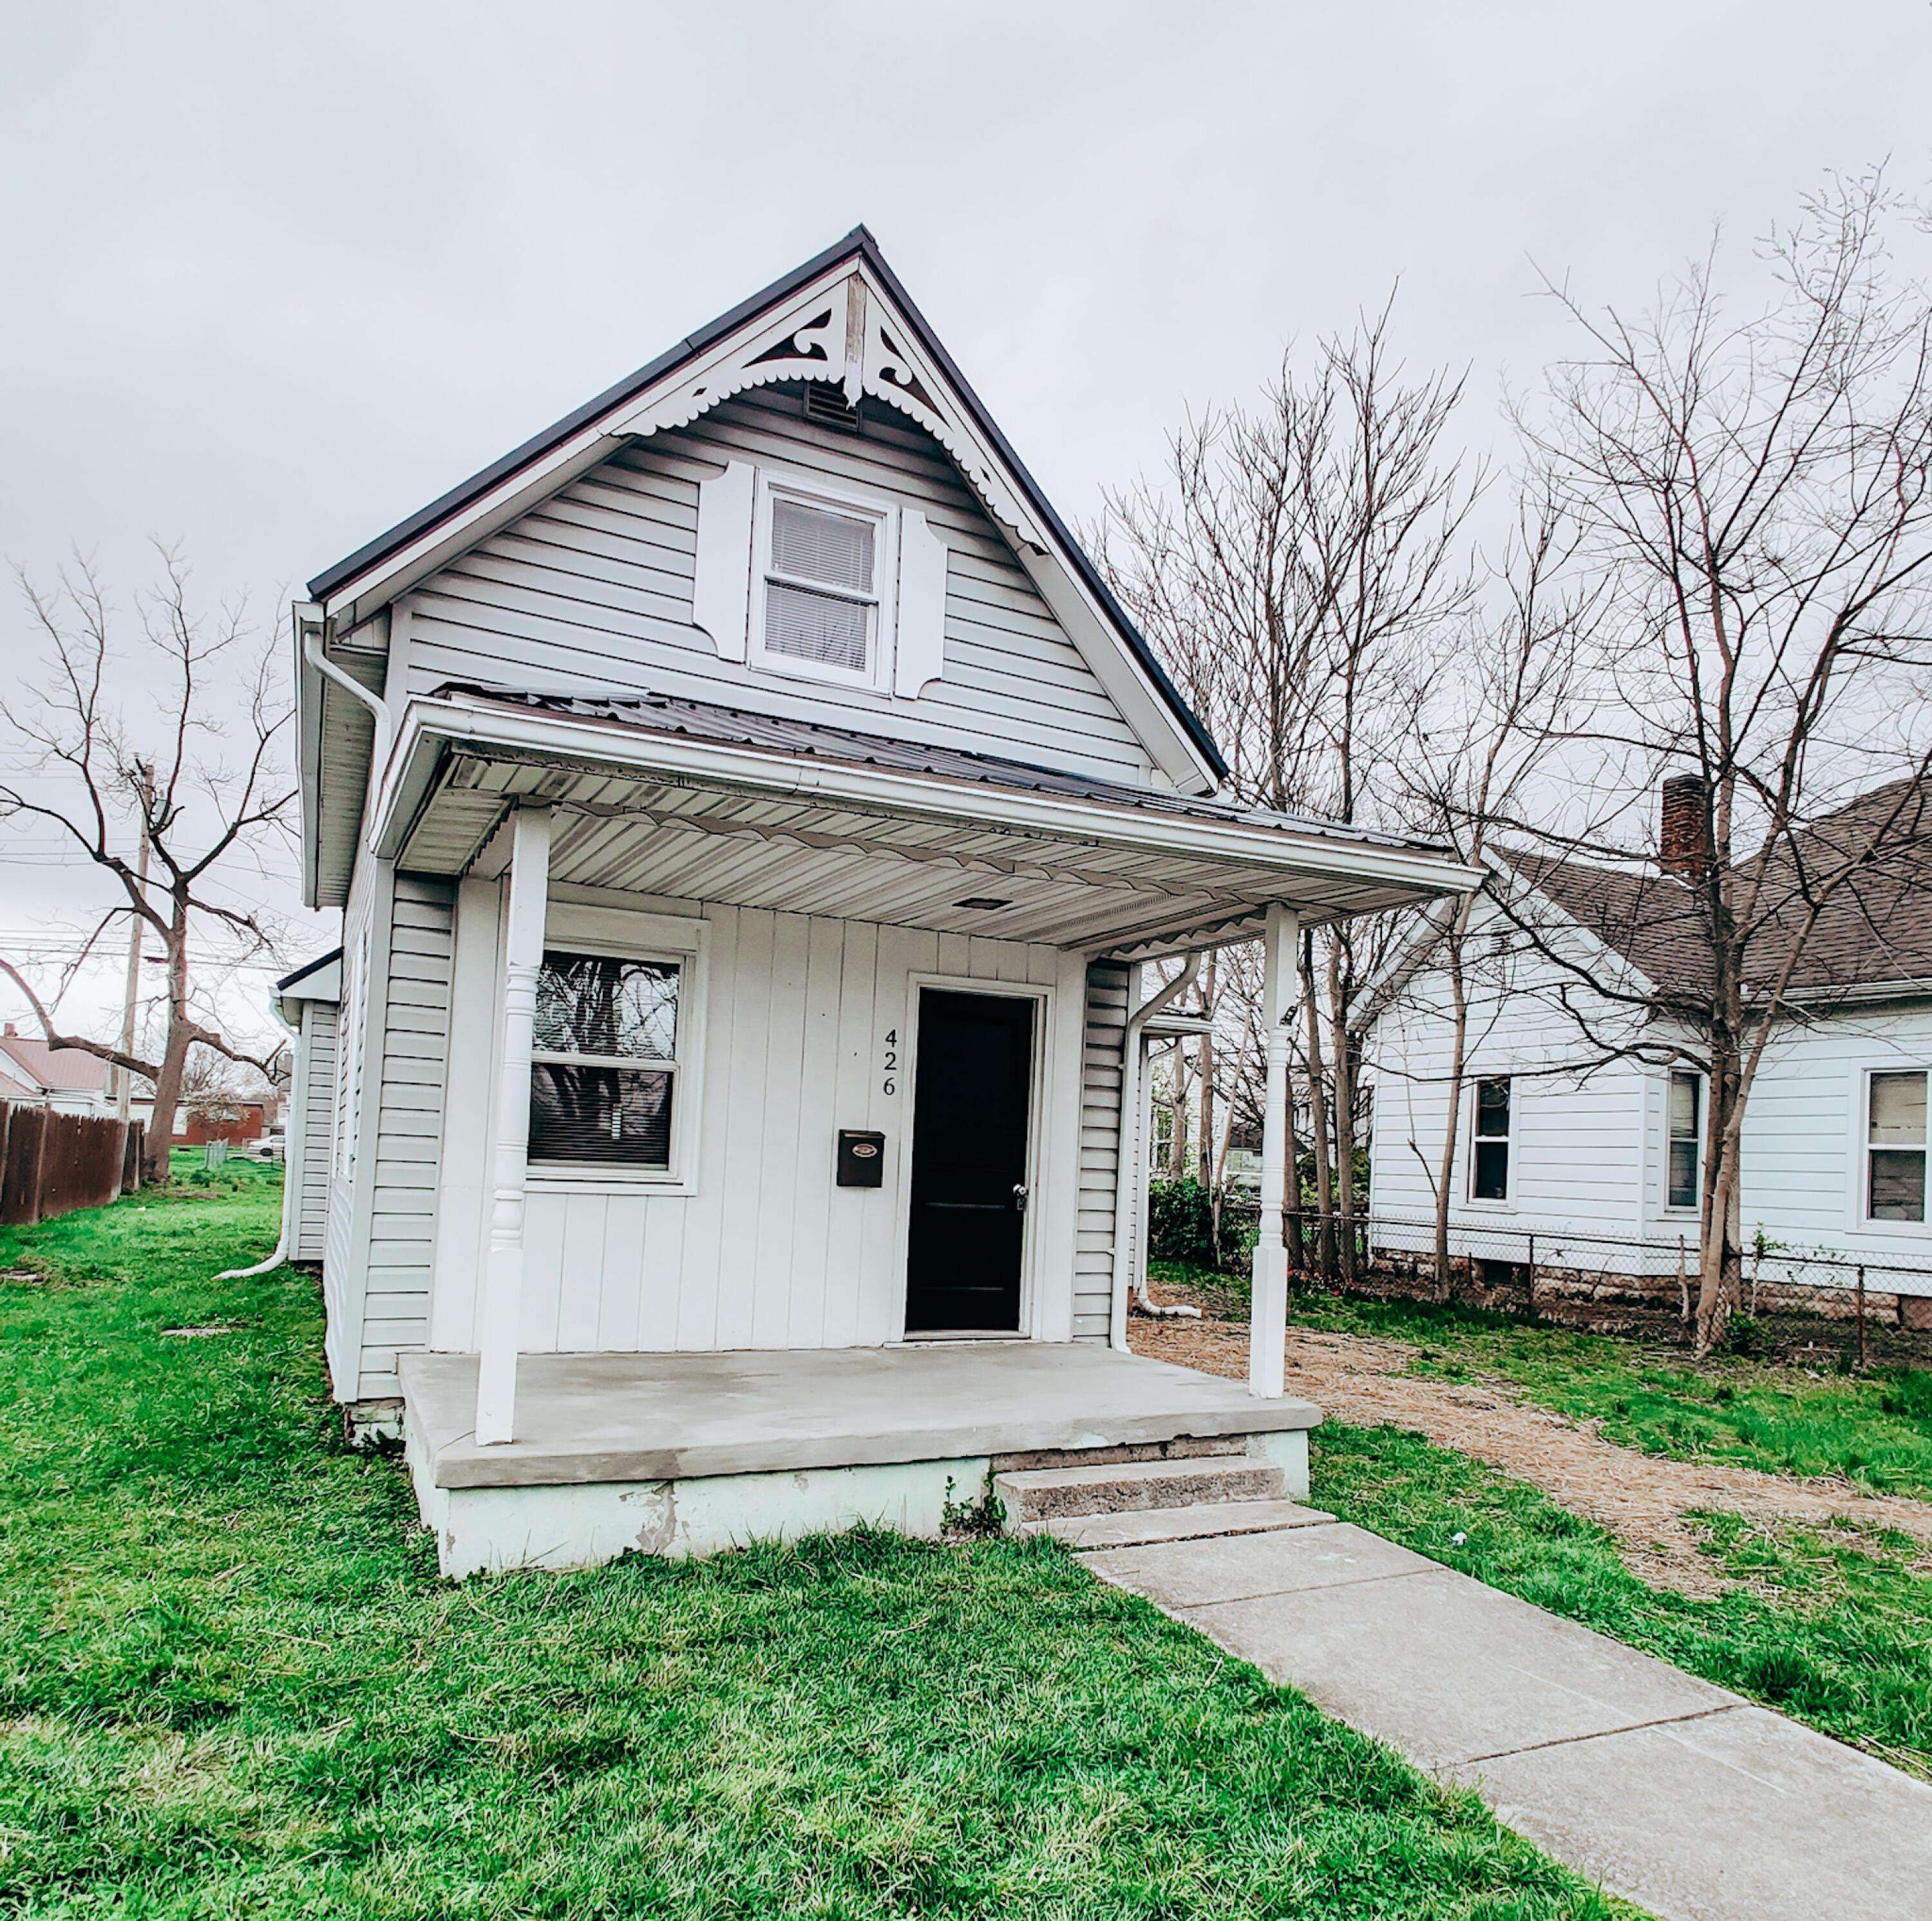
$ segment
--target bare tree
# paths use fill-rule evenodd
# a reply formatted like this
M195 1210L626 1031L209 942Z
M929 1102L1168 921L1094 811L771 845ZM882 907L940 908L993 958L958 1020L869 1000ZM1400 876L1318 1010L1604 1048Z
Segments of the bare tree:
M198 1124L213 1132L238 1121L250 1095L239 1064L202 1046L192 1047L184 1064L178 1091L178 1109L191 1124Z
M1925 777L1932 759L1932 308L1921 285L1898 277L1888 244L1923 221L1874 176L1830 182L1762 251L1774 291L1742 320L1718 290L1716 247L1639 315L1592 309L1552 287L1582 338L1580 357L1552 371L1546 402L1523 425L1552 497L1581 530L1580 554L1612 615L1593 653L1591 797L1561 831L1522 821L1563 864L1659 853L1633 817L1663 775L1676 779L1666 877L1598 891L1607 911L1640 914L1671 962L1639 983L1579 967L1573 947L1538 938L1549 959L1576 969L1598 1050L1683 1064L1707 1077L1696 1335L1702 1350L1720 1333L1739 1278L1739 1148L1747 1096L1778 1024L1802 1016L1809 944L1822 915L1848 911L1928 845Z
M1112 496L1096 545L1113 583L1222 743L1238 794L1277 810L1308 810L1349 824L1393 825L1394 760L1413 733L1436 635L1460 620L1473 590L1464 526L1484 476L1443 445L1462 392L1460 381L1441 374L1409 376L1393 353L1388 306L1347 336L1323 341L1305 374L1289 355L1257 410L1214 410L1173 437L1166 476ZM1352 1013L1388 930L1343 925L1304 941L1305 1051L1317 1183L1324 1217L1339 1219L1341 1259L1352 1258L1358 1027Z
M0 971L23 994L50 1043L91 1054L152 1082L155 1100L147 1139L147 1178L166 1180L170 1136L190 1050L198 1046L268 1073L269 1064L230 1042L198 991L190 956L207 942L230 962L272 952L273 928L247 901L267 841L283 833L294 792L281 752L292 710L278 689L271 644L253 634L238 605L206 617L190 605L185 572L175 554L164 551L162 580L142 604L131 658L111 639L109 603L91 567L81 564L50 595L22 577L26 605L51 657L44 683L0 704L0 721L12 732L33 777L0 781L0 820L33 820L55 827L80 862L93 864L119 897L101 914L55 990L44 995L21 965L0 954ZM64 989L103 941L131 917L163 952L166 979L158 1046L142 1052L64 1031L56 1016ZM151 855L145 876L119 846L137 842L144 827ZM226 899L224 884L237 869L244 884Z
M1579 534L1547 495L1520 499L1516 523L1484 596L1461 632L1448 632L1432 675L1432 695L1401 774L1405 815L1426 837L1450 848L1466 865L1484 865L1498 826L1521 812L1548 774L1552 752L1568 734L1580 654L1592 629L1602 591L1571 571ZM1420 969L1438 971L1449 995L1450 1030L1444 1125L1431 1169L1436 1288L1447 1299L1450 1283L1450 1225L1454 1166L1469 1048L1472 990L1488 950L1476 929L1481 895L1468 893L1426 911L1406 933L1412 944L1381 977L1357 1010L1364 1033Z

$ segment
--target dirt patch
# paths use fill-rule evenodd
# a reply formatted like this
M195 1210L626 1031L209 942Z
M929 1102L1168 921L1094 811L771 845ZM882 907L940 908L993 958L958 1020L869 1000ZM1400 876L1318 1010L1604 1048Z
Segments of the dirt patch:
M1726 1586L1700 1547L1697 1511L1724 1510L1765 1523L1823 1526L1838 1521L1895 1529L1932 1548L1932 1502L1862 1493L1842 1481L1791 1478L1729 1465L1689 1462L1644 1453L1607 1442L1591 1427L1521 1400L1508 1385L1491 1380L1456 1384L1404 1373L1416 1349L1406 1342L1290 1328L1285 1353L1287 1391L1352 1425L1387 1424L1411 1430L1536 1486L1568 1509L1602 1524L1614 1535L1631 1570L1652 1584L1702 1596L1722 1592ZM1222 1322L1157 1322L1136 1316L1130 1330L1133 1351L1205 1372L1244 1379L1247 1365L1247 1328Z

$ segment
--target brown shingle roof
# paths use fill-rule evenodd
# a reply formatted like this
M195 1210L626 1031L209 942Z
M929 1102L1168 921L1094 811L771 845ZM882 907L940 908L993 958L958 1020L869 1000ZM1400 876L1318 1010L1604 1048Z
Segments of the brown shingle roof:
M1790 984L1792 992L1825 996L1836 989L1879 989L1932 980L1932 791L1925 782L1910 777L1880 786L1792 836L1792 845L1768 865L1748 959L1750 984L1766 988L1788 950L1780 929L1802 926L1812 890L1828 884L1832 889L1804 943ZM1708 990L1708 936L1698 899L1690 889L1672 877L1510 851L1508 861L1551 902L1665 992L1694 995ZM1860 859L1881 835L1887 845L1870 867L1840 881L1846 863Z

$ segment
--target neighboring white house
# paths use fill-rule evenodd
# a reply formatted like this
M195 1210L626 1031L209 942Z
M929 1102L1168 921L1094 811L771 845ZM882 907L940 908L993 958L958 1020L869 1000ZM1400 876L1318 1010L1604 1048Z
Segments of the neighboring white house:
M1684 1246L1695 1268L1706 1096L1702 1074L1629 1056L1599 1063L1610 1046L1643 1037L1619 993L1686 983L1697 964L1692 896L1673 875L1516 857L1499 866L1491 887L1516 902L1514 914L1485 899L1474 917L1465 1086L1450 1180L1452 1245L1458 1253L1521 1262L1534 1235L1540 1262L1610 1272L1670 1274ZM1932 1295L1932 1226L1926 1203L1928 1076L1932 1070L1932 862L1915 850L1828 908L1814 930L1744 1112L1740 1218L1744 1243L1904 1268L1872 1278L1885 1292ZM1439 962L1414 967L1375 1022L1365 1043L1366 1078L1375 1091L1370 1206L1382 1246L1426 1247L1430 1232L1402 1223L1432 1220L1453 1052L1449 977ZM1853 1268L1769 1259L1762 1271L1820 1284L1851 1283ZM1898 791L1888 788L1834 817L1834 830Z
M316 1169L328 1143L323 1278L333 1389L362 1425L398 1420L446 1570L590 1560L638 1545L670 1553L868 1518L927 1532L1006 1455L1241 1436L1301 1485L1311 1409L1280 1397L1286 1256L1264 1240L1252 1392L1126 1354L1126 1292L1138 1226L1137 1128L1143 962L1262 935L1279 960L1298 923L1420 902L1475 878L1426 850L1220 799L1220 756L861 229L315 579L296 614L305 893L344 916L338 978L282 983L302 1052L289 1127L303 1247L312 1247ZM1292 967L1270 976L1282 1019Z

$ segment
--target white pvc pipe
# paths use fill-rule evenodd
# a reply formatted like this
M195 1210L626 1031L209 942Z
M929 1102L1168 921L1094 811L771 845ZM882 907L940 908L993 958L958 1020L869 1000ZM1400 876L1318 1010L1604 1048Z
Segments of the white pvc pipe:
M1113 1267L1110 1320L1110 1346L1118 1351L1126 1351L1130 1265L1131 1201L1144 1172L1140 1141L1142 1037L1147 1021L1172 1003L1196 979L1201 965L1201 954L1190 953L1180 974L1128 1015L1124 1033L1123 1075L1113 1238Z

